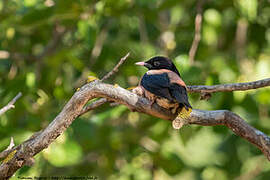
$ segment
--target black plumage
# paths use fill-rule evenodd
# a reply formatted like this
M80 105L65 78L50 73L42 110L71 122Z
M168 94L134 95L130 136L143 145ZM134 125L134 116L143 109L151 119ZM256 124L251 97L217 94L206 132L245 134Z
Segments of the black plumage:
M161 56L157 56L145 62L136 63L137 65L141 65L146 67L150 70L145 73L140 82L140 87L141 85L145 92L144 94L149 100L155 101L158 97L160 101L163 97L171 103L175 103L179 105L179 107L183 107L187 110L192 108L189 102L185 83L181 78L179 73L172 61L167 58Z
M157 74L151 75L145 74L141 80L141 84L144 88L157 96L164 97L162 98L166 98L169 100L173 101L172 97L170 94L168 87L170 87L170 82L167 74L165 73L161 74Z

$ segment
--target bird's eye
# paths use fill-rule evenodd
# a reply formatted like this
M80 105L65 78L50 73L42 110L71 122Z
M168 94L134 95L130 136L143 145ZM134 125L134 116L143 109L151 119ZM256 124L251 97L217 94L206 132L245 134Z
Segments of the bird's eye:
M154 66L159 66L160 64L160 62L156 61L154 62Z

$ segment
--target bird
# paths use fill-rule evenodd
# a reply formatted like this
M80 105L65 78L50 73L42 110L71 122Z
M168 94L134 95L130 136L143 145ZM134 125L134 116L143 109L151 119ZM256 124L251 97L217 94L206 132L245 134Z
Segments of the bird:
M179 112L178 117L183 118L187 118L192 111L192 107L188 101L187 88L185 83L182 79L180 74L173 62L169 58L162 56L156 56L151 58L145 62L138 62L134 64L146 67L148 70L141 79L137 88L133 89L133 92L150 100L152 106L156 102L160 106L170 110L174 113Z

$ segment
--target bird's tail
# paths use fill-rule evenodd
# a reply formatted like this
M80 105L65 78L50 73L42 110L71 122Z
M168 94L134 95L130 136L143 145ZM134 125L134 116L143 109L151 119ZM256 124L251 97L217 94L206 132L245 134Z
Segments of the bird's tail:
M187 119L190 115L192 111L192 108L188 107L182 107L182 108L177 116L178 117L182 119Z

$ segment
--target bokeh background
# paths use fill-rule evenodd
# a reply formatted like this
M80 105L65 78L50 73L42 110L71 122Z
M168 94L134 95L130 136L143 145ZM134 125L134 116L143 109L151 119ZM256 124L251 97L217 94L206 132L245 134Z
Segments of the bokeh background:
M101 77L109 71L128 51L131 55L116 75L105 82L116 83L125 88L136 85L146 69L134 66L134 62L147 59L156 55L167 55L173 60L188 85L204 84L208 85L257 80L270 77L270 0L208 0L203 3L201 40L193 64L190 63L188 54L194 37L194 24L198 1L192 0L70 0L0 0L0 107L4 106L20 91L24 94L16 103L16 108L8 111L0 117L0 151L8 146L10 137L14 137L16 145L22 142L35 132L47 126L61 110L77 88L84 84L89 75ZM19 176L96 176L100 179L118 180L147 180L151 179L160 180L182 179L189 180L201 179L205 180L250 179L270 179L270 164L258 149L223 126L207 127L193 125L184 127L179 131L174 130L169 122L147 115L131 112L124 106L112 107L105 105L75 120L71 127L48 148L37 155L35 165L31 167L23 167L16 174L15 179ZM249 124L270 135L270 88L240 92L215 93L209 101L199 101L199 94L190 94L190 101L194 108L208 110L227 109L241 115Z

